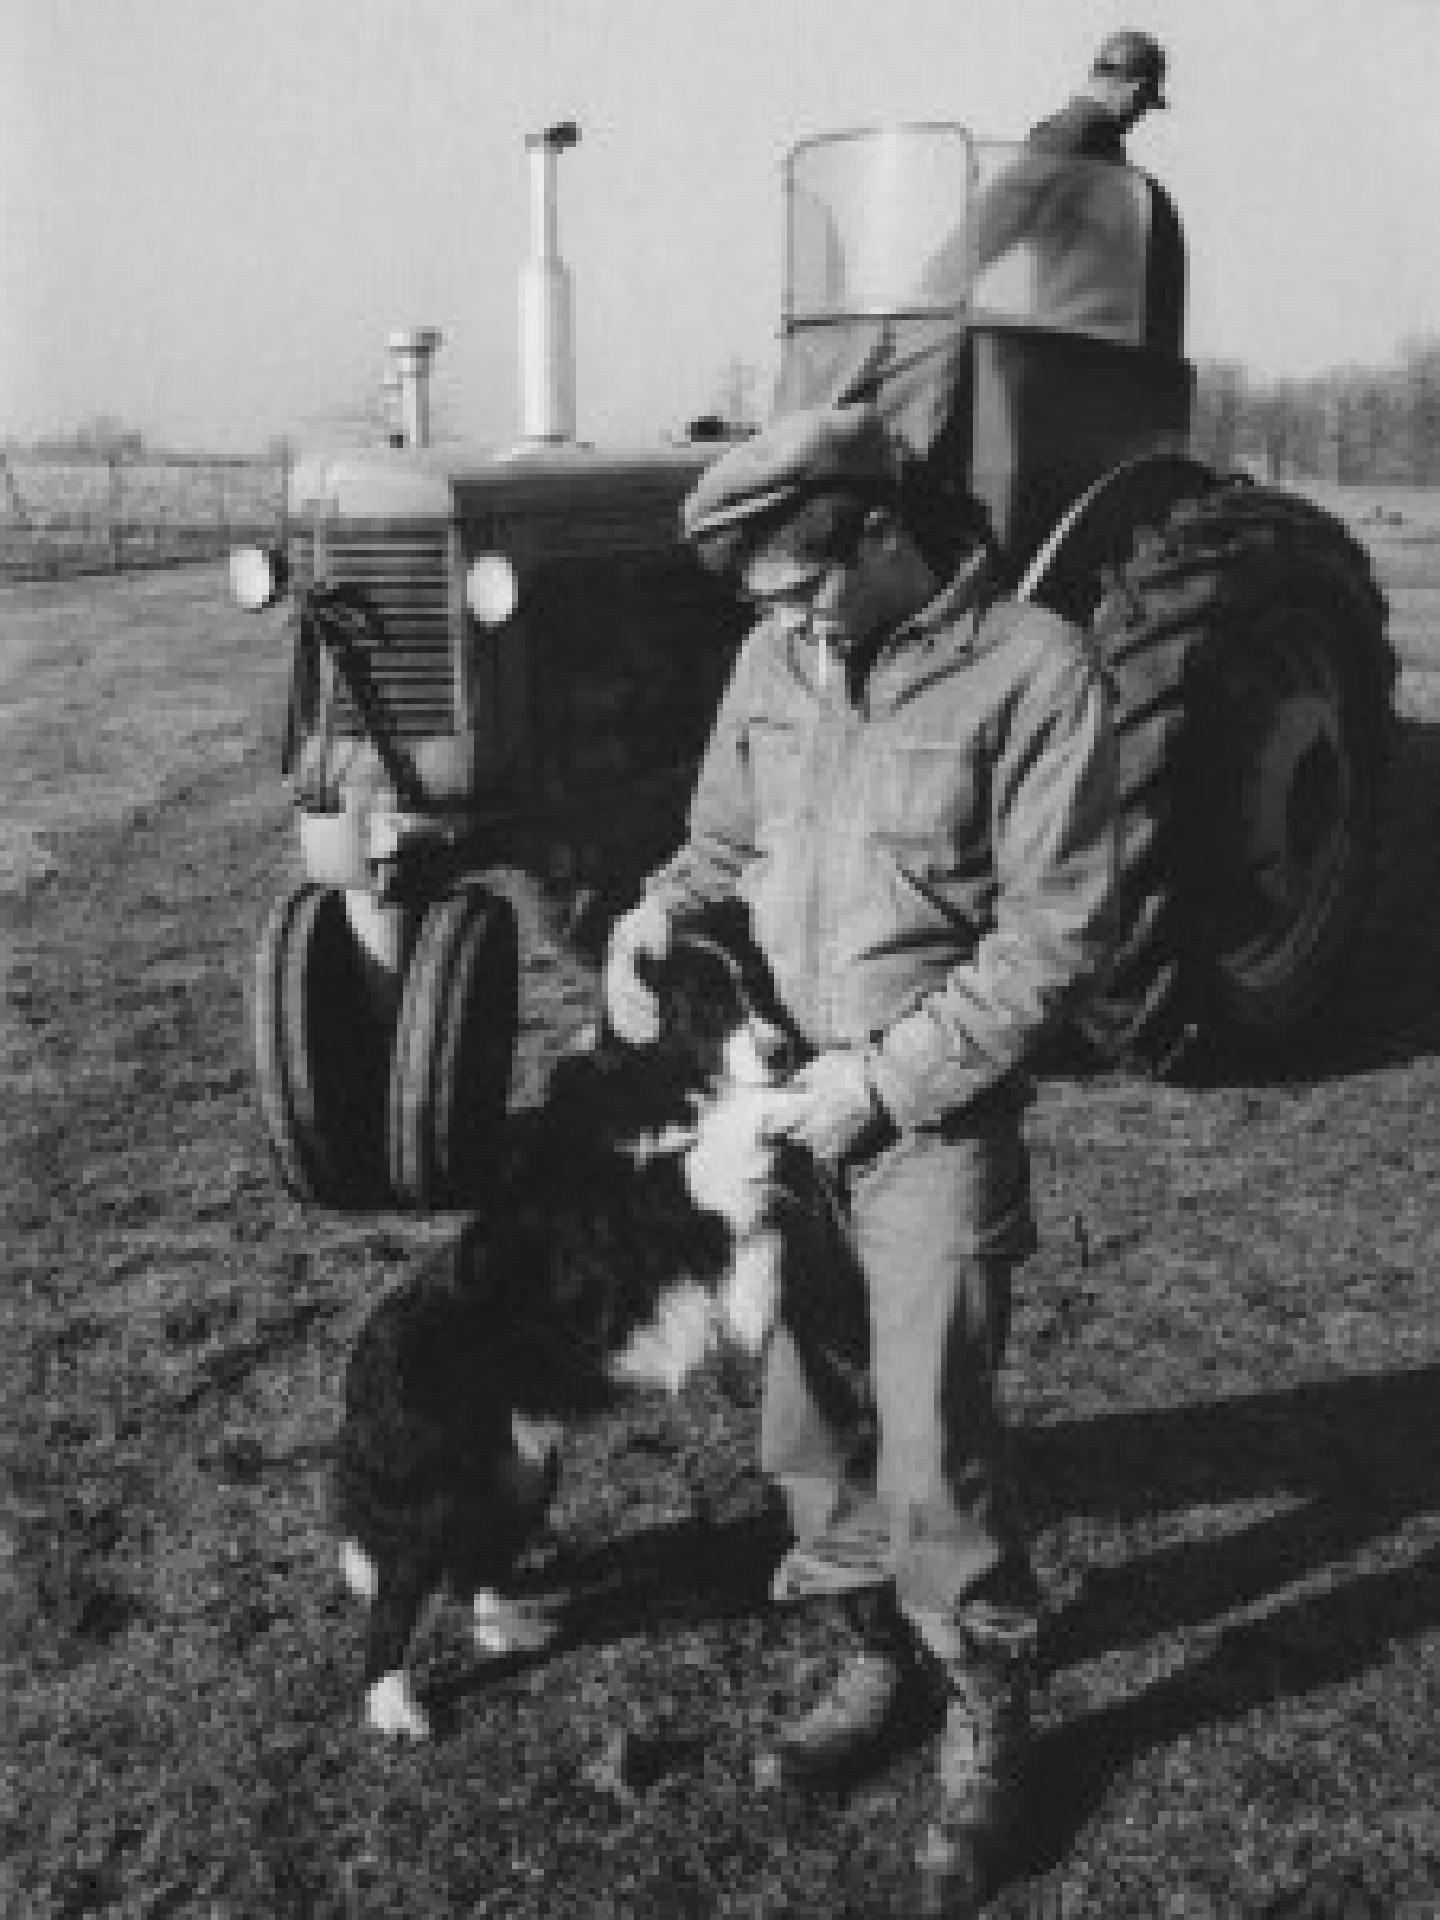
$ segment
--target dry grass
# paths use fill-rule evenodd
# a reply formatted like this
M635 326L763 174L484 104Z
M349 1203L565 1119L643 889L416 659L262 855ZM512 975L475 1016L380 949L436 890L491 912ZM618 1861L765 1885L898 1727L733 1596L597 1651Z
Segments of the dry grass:
M604 1915L904 1915L909 1847L926 1810L927 1757L909 1755L846 1801L778 1808L750 1791L748 1755L769 1715L816 1683L829 1650L823 1621L763 1606L771 1534L753 1468L753 1381L716 1373L676 1407L635 1408L575 1445L557 1520L559 1553L611 1584L580 1645L533 1669L484 1676L441 1621L429 1665L445 1734L426 1751L385 1752L358 1724L359 1621L338 1592L322 1499L345 1345L373 1295L442 1224L308 1214L278 1192L252 1105L243 996L256 927L290 860L290 824L273 763L285 664L275 630L232 614L216 570L124 582L10 589L0 599L0 910L7 970L0 1156L5 1252L0 1609L4 1655L0 1907L7 1915ZM1440 1915L1440 1345L1432 1264L1440 1203L1440 699L1440 564L1396 594L1407 719L1379 901L1354 983L1305 1074L1167 1092L1116 1075L1048 1081L1032 1115L1044 1248L1024 1279L1008 1383L1018 1458L1056 1619L1040 1706L1042 1787L1034 1856L994 1909L999 1915L1192 1916L1274 1911ZM585 1010L583 984L543 952L529 971L524 1085ZM630 1799L592 1765L622 1723L675 1737L670 1767ZM1321 1905L1323 1887L1368 1889L1372 1907ZM1309 1885L1311 1907L1272 1904Z

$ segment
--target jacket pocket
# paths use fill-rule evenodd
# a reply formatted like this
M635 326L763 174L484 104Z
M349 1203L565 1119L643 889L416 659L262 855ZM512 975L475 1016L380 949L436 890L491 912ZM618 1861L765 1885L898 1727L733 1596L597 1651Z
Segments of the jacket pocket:
M971 742L927 740L895 742L876 755L868 768L863 801L870 836L895 853L905 866L949 866L967 850L984 843L986 834L981 776Z

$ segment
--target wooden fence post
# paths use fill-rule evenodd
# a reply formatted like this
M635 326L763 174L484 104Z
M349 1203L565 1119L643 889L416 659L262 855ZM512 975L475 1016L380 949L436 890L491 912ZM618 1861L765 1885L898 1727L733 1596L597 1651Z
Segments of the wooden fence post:
M29 531L31 526L30 518L7 458L4 454L0 452L0 475L3 479L6 494L16 523L22 530Z

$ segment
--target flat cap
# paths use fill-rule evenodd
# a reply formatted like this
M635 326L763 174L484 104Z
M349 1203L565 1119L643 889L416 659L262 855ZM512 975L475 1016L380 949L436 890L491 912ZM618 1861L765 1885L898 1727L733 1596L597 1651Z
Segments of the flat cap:
M889 496L896 483L895 448L880 415L868 404L847 404L798 409L781 417L759 434L730 449L706 469L682 505L682 526L686 538L699 543L750 530L747 524L770 520L778 525L821 495L844 495L868 499Z

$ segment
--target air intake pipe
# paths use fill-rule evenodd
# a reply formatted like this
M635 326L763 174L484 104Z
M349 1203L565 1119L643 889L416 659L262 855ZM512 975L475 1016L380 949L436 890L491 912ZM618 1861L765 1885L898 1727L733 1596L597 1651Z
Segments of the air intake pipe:
M401 445L411 447L426 447L430 439L430 383L431 361L443 338L437 329L421 328L391 332L388 342L392 360L392 374L386 383L387 393L393 393L398 400L397 434Z
M571 441L576 432L572 292L570 275L558 252L556 165L559 154L579 142L579 128L568 120L525 138L530 161L532 253L521 267L519 287L521 433L526 440Z

